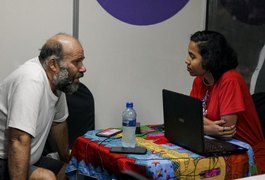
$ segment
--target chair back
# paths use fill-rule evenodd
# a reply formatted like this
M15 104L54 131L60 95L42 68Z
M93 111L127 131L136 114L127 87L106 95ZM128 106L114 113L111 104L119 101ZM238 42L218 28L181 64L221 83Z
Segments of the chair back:
M67 120L68 126L69 144L70 148L71 148L76 138L83 135L89 130L94 130L95 128L95 113L94 102L94 98L91 92L84 84L80 83L79 86L78 90L73 94L67 94L66 96L69 114L68 121Z
M253 100L258 114L259 118L260 119L263 132L263 133L265 137L265 92L258 92L260 93L256 93L252 95Z

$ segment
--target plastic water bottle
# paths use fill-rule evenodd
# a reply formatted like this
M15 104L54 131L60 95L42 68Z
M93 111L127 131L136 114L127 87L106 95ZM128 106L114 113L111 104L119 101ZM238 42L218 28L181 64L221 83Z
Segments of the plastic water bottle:
M127 102L126 104L126 108L122 113L122 125L123 129L122 140L122 146L125 147L135 147L136 141L135 131L136 129L136 116L137 116L136 112L133 107L133 102Z

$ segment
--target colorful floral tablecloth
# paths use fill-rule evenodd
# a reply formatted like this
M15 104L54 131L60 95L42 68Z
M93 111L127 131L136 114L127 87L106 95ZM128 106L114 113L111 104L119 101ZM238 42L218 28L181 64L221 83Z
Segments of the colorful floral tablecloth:
M231 140L231 142L248 148L250 150L246 153L225 156L213 157L207 157L201 156L176 145L169 143L160 130L156 130L153 126L144 126L142 129L142 134L138 136L136 140L138 146L143 146L147 148L147 153L143 155L110 153L110 148L116 146L121 146L121 134L115 136L110 138L99 137L95 134L100 130L89 131L83 136L80 137L76 140L72 149L71 158L66 170L69 179L76 179L76 174L79 173L88 176L94 177L101 180L107 179L117 179L119 173L125 170L130 170L138 173L150 179L205 179L234 179L249 176L256 173L253 157L253 151L249 145L240 141L235 140Z

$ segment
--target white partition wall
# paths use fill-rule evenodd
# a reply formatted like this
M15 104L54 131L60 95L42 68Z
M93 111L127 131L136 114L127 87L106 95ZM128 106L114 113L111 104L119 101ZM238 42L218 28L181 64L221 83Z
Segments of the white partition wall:
M104 0L79 0L79 38L84 47L85 51L87 72L82 80L83 83L87 85L94 95L95 101L96 128L115 127L121 127L121 113L127 100L133 101L138 114L138 119L142 124L159 123L163 123L162 102L161 90L165 88L188 94L191 87L192 79L187 72L184 61L187 54L187 48L190 34L198 30L204 29L204 25L206 8L206 1L202 0L189 0L187 4L176 14L170 18L157 24L137 26L123 22L113 17L100 6L99 2ZM46 39L52 35L59 32L64 32L72 34L73 0L2 0L0 8L0 57L1 61L0 70L0 80L25 61L39 54L39 50ZM112 1L105 1L109 3Z
M59 32L64 32L72 34L72 28L73 4L72 0L5 0L1 0L0 11L0 59L1 63L0 68L0 80L2 79L14 69L22 63L30 58L37 56L42 45L47 39L49 37Z
M82 80L83 83L87 85L94 95L96 116L96 128L117 127L121 127L121 113L127 100L133 101L138 114L137 120L143 124L158 123L163 123L162 100L162 89L165 88L188 94L191 87L192 79L187 72L184 61L187 55L187 47L190 35L196 31L204 29L206 1L202 0L190 0L177 14L163 22L146 26L139 26L126 23L115 18L103 9L97 1L93 0L80 0L79 29L79 38L85 49L85 64L87 68L87 72Z

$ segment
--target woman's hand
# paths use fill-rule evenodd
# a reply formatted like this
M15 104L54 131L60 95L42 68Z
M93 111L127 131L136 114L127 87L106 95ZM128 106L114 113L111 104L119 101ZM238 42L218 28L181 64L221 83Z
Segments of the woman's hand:
M222 120L213 121L205 117L204 118L204 130L205 134L213 136L224 139L229 139L233 137L236 132L236 128L235 123L231 123L231 121L229 121L230 118L228 119L227 117L229 116L226 116L221 119ZM229 122L228 124L228 120Z

